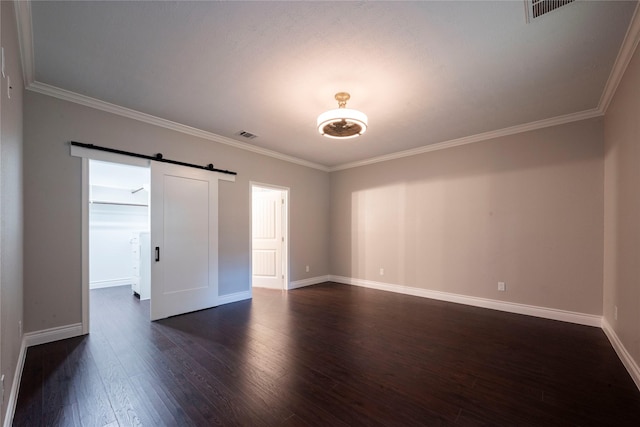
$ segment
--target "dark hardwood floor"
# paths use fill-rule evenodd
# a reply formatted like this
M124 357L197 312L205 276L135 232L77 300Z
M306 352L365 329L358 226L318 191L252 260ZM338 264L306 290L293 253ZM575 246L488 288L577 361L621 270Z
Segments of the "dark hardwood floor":
M167 426L338 426L383 425L392 426L483 425L510 426L640 426L640 393L600 329L331 283L284 292L254 288L254 299L149 323L149 304L135 299L125 287L91 291L91 335L28 348L14 426Z

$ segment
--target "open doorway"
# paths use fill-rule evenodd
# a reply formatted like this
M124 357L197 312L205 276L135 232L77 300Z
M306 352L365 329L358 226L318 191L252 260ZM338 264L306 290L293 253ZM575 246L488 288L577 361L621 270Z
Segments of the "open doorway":
M149 196L150 168L93 160L89 160L89 228L89 292L100 290L105 293L106 288L119 288L128 290L117 294L146 300L150 299L150 245Z
M289 189L265 184L251 183L252 211L252 286L284 290L288 289L288 209Z
M155 320L217 306L220 300L218 293L218 186L220 181L235 182L235 172L214 169L166 159L86 144L71 142L71 156L82 158L81 226L82 230L81 253L82 275L82 323L78 325L81 334L88 334L90 330L90 239L89 224L91 192L90 170L92 161L108 162L143 168L149 172L148 191L150 245L140 245L150 249L150 257L140 254L141 258L150 260L150 298L145 306L149 308L147 318ZM143 183L133 183L130 193L145 187ZM224 303L232 302L228 297Z

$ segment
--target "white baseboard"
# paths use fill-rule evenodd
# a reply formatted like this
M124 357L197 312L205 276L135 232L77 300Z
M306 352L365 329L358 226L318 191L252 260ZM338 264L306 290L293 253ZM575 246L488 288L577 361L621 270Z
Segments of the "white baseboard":
M249 289L249 291L244 291L226 295L222 295L218 297L218 305L222 305L240 301L252 298L252 293Z
M3 425L5 427L10 427L13 422L19 389L27 351L28 347L47 343L82 335L82 324L79 323L60 327L52 328L45 330L26 333L23 336L11 390L10 393Z
M97 289L111 287L129 285L133 283L135 277L124 277L126 278L111 279L107 280L93 281L89 283L89 289Z
M324 275L326 276L321 276L294 281L289 283L288 289L290 290L299 288L318 284L330 281L330 275Z
M601 327L638 388L640 390L640 368L628 352L609 323L603 318L599 316L546 308L466 296L462 295L358 279L329 275L300 280L290 283L289 290L330 281L345 284L433 299L522 314L586 325ZM3 425L5 427L11 427L13 420L22 373L28 347L82 335L82 324L77 324L65 326L24 334L18 359ZM251 291L244 291L218 297L221 305L253 298Z
M80 323L48 329L40 331L25 333L23 339L27 347L38 345L74 337L83 335L82 323Z
M252 284L252 287L255 288L271 289L278 290L282 290L282 284L268 285L258 285Z
M614 330L605 318L603 316L602 323L602 328L620 359L632 378L639 390L640 390L640 368L626 349Z
M26 357L27 347L24 337L21 342L21 346L13 379L4 420L3 427L12 427L17 401L21 378Z
M468 296L444 292L378 282L339 276L329 276L331 281L346 284L380 290L450 302L520 314L590 326L601 327L601 316L568 311L522 304Z

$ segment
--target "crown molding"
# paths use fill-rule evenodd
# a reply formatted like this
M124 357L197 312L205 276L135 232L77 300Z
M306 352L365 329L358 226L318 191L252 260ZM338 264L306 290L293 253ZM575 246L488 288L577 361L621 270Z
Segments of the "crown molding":
M240 149L327 172L332 172L411 156L473 143L529 131L573 122L601 116L605 114L598 108L537 121L451 140L393 153L360 161L329 167L305 160L231 139L212 133L103 101L36 81L27 86L28 90L114 114L208 140L231 146Z
M537 121L465 137L410 149L364 160L331 167L329 171L331 172L363 166L396 159L454 147L506 136L583 120L601 116L604 114L598 109L592 109Z
M618 86L631 60L640 40L640 2L636 7L626 34L613 67L610 74L599 102L598 108L605 114L614 96Z
M528 123L498 130L483 133L448 141L441 142L360 161L343 164L329 168L329 172L333 172L410 156L454 147L519 133L597 117L604 116L611 101L640 41L640 1L636 7L625 36L600 99L596 108L579 112Z
M28 90L118 115L161 127L230 146L247 151L323 171L327 173L330 169L326 166L242 142L175 122L123 107L43 83L35 81L35 56L34 52L31 0L14 0L14 6L16 18L24 82L24 86Z
M19 47L22 64L24 86L27 87L35 81L35 69L32 20L31 7L31 1L27 0L14 0L14 6L17 26Z
M29 85L27 89L31 91L89 107L128 118L204 139L223 144L247 151L327 172L330 170L326 166L315 163L238 141L206 131L168 120L93 98L36 81Z
M623 42L598 104L597 108L506 128L424 146L364 160L330 167L238 141L195 128L140 112L35 81L35 66L31 9L31 0L14 0L25 87L29 90L129 118L234 147L240 149L326 172L332 172L386 161L482 141L495 138L596 117L603 116L615 94L617 88L640 40L640 2L636 7Z

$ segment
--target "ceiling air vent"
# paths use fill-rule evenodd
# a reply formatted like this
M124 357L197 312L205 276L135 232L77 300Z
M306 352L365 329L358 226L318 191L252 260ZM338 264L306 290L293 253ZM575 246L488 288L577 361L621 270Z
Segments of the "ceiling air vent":
M576 0L525 0L527 11L527 16L529 21L539 17L552 11L575 1Z
M246 131L240 131L236 134L243 137L247 139L253 139L257 137L257 135L251 133Z

